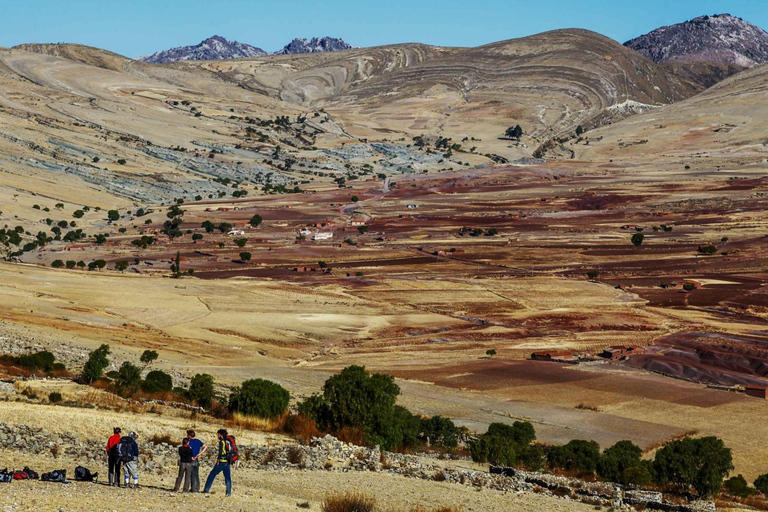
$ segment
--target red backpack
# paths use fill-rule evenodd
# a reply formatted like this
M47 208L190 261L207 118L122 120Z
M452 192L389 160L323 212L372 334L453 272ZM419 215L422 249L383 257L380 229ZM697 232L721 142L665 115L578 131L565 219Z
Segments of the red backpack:
M235 437L231 435L227 435L226 440L226 452L225 456L228 462L233 463L237 461L239 457L238 454L238 450Z

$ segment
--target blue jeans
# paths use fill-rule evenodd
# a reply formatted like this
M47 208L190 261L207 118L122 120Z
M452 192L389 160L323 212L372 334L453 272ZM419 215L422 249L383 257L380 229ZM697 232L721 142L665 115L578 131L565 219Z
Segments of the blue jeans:
M223 471L226 485L226 494L231 496L232 486L230 467L230 463L220 462L213 467L208 476L203 490L204 494L209 492L215 478L220 473Z

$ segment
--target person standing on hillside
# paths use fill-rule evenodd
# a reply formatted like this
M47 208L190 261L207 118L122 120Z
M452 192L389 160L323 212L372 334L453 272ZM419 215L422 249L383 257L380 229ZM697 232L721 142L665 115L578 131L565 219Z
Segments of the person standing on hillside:
M121 428L115 427L113 430L113 435L109 437L106 447L106 451L108 458L108 477L110 486L120 486L120 461L117 452L117 446L121 439Z
M190 476L193 456L192 454L192 450L189 446L189 439L184 437L182 444L179 448L179 470L173 491L178 493L183 479L183 492L189 492L190 488Z
M218 444L218 452L216 462L209 474L203 492L209 493L214 480L218 474L223 472L226 485L226 496L231 496L232 489L231 472L230 463L234 447L232 447L228 438L228 434L225 429L221 429L217 432Z
M118 455L123 463L124 481L126 487L134 488L138 488L138 465L139 449L136 440L138 436L134 431L130 431L128 436L122 437L117 448ZM132 477L133 483L129 484Z
M189 446L192 451L191 478L191 492L196 493L200 492L199 462L199 458L207 451L207 445L198 439L196 439L196 434L194 430L187 430L187 437L189 440Z

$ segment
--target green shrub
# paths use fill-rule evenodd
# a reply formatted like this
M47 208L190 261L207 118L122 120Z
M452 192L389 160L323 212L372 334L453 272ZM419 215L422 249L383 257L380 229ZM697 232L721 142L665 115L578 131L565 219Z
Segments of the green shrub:
M600 457L600 451L599 446L595 441L573 440L565 445L552 447L547 455L547 461L550 468L558 468L571 471L577 471L581 473L592 473L596 470Z
M476 462L513 467L523 463L522 458L534 466L541 466L541 457L536 460L541 450L529 450L530 445L535 439L535 430L529 422L516 421L511 425L500 423L493 423L489 426L488 431L471 444L470 448L472 459Z
M172 391L173 387L173 381L171 375L159 370L153 370L148 373L141 385L143 391L150 393L167 392Z
M743 475L739 474L726 480L723 485L726 490L726 492L732 496L743 498L747 498L755 493L755 489L750 487Z
M273 382L262 379L252 379L243 382L241 386L234 389L230 395L229 406L230 411L237 412L247 415L265 418L274 418L284 413L287 409L290 398L289 392L281 386Z
M603 480L613 482L622 483L622 474L626 469L639 466L641 461L642 450L630 441L620 441L604 451L597 465L597 473Z
M768 496L768 474L763 474L759 476L753 483L755 488L764 495Z
M48 398L50 403L59 403L62 401L62 397L61 393L57 392L50 392Z

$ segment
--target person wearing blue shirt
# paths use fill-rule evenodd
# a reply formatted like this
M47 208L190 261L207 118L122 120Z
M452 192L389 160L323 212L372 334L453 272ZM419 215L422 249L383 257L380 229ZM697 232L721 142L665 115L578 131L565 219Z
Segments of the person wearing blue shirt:
M196 493L200 491L199 464L199 458L204 454L207 449L207 445L196 438L196 434L194 430L187 430L187 437L189 440L189 447L191 448L193 457L192 458L191 483L191 492Z

